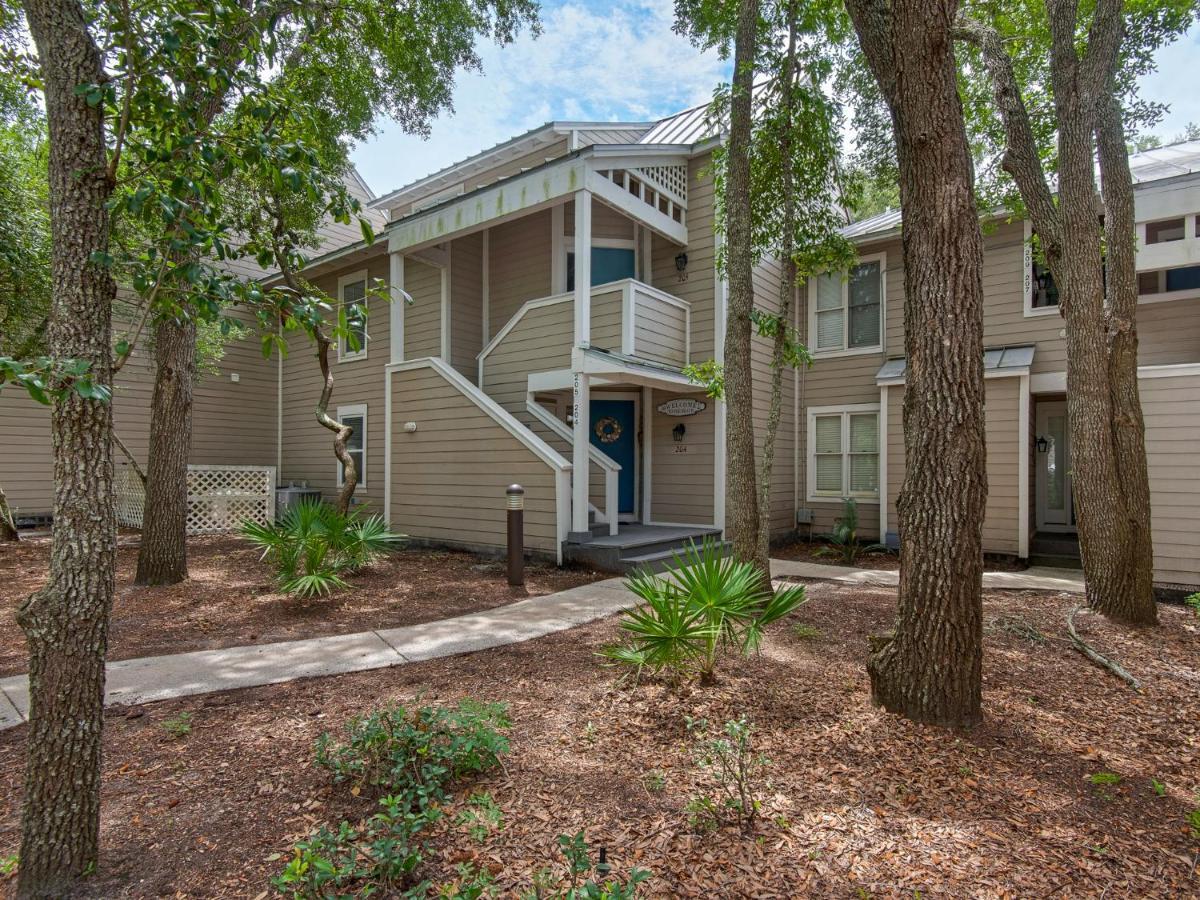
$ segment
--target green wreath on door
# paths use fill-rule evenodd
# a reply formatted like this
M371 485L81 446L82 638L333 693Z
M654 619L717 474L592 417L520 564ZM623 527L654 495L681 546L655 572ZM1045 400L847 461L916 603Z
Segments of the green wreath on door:
M619 439L622 433L622 427L619 421L609 415L598 420L593 428L596 436L601 443L608 444L613 443Z

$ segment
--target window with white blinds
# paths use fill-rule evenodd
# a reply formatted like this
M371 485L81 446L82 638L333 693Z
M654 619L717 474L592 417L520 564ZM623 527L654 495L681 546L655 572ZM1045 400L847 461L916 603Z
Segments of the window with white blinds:
M838 498L851 497L873 499L878 498L879 488L880 440L878 407L866 405L837 410L832 409L810 410L809 423L809 493L812 498Z
M347 438L346 445L347 452L354 462L358 477L357 487L366 488L366 429L367 407L364 403L337 407L337 420L352 429L351 435ZM339 459L337 463L338 474L337 483L340 488L345 482L345 468Z
M813 351L820 353L876 350L882 347L885 255L879 255L864 258L847 273L832 273L818 276L810 280L810 339Z
M344 335L340 336L338 346L340 360L355 359L365 357L367 346L366 316L367 272L363 271L339 279L339 299L341 310L345 312L349 332L353 337L353 341Z

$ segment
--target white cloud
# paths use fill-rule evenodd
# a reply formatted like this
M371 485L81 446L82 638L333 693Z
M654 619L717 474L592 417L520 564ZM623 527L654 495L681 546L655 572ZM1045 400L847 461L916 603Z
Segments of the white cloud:
M544 4L542 12L543 34L536 40L526 34L507 48L481 47L484 72L460 76L455 91L455 111L436 120L428 141L405 134L392 123L383 123L377 136L354 151L352 157L371 188L383 193L553 119L608 120L653 120L709 100L716 84L728 78L728 65L712 52L700 53L687 39L673 33L673 0L620 0L612 3L569 0L558 4Z

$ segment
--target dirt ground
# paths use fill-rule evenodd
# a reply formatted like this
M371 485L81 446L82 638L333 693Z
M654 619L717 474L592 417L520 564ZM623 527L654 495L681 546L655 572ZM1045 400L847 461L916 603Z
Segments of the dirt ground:
M504 562L459 552L404 550L384 558L349 580L352 588L325 598L302 600L276 592L270 567L260 560L260 553L237 536L196 537L189 540L189 580L171 587L146 588L133 586L137 555L136 540L123 535L118 553L117 589L111 622L109 659L120 659L256 643L265 643L415 624L477 611L576 586L604 576L581 569L529 564L524 589L508 587ZM28 667L24 635L14 619L18 603L44 583L49 559L50 541L46 537L0 547L0 676L22 673Z
M1064 614L1073 598L1049 594L996 592L985 597L984 725L963 734L914 725L871 706L865 662L867 635L886 629L894 614L894 591L822 584L810 587L810 602L771 630L759 657L725 662L714 687L619 684L594 653L619 634L613 619L510 647L402 667L112 710L107 718L101 870L88 890L95 897L262 897L292 843L319 823L368 815L370 804L350 798L311 762L317 735L388 701L440 702L466 696L508 702L514 723L503 771L462 787L459 796L486 789L504 813L503 824L478 843L447 815L437 833L428 875L447 878L454 862L472 858L496 871L498 896L516 896L551 859L556 835L584 828L593 847L605 846L617 867L640 866L654 873L646 893L658 897L1200 897L1199 850L1185 823L1200 788L1200 620L1180 607L1162 607L1159 627L1128 631L1085 612L1076 619L1084 638L1118 659L1144 683L1141 695L1088 663L1064 644ZM687 716L720 723L743 714L754 722L756 747L770 760L760 822L749 836L730 828L702 835L689 826L684 805L704 789L689 751ZM25 726L0 733L0 860L16 850ZM193 714L191 735L172 739L163 724L184 711ZM1097 784L1091 775L1119 775L1116 784Z
M885 571L898 571L900 567L899 553L894 551L863 553L854 564L843 562L840 553L830 551L835 549L826 541L819 538L811 540L794 540L771 548L771 556L775 558L828 565L851 566L858 568ZM1023 571L1028 566L1020 560L1009 556L985 556L985 571Z

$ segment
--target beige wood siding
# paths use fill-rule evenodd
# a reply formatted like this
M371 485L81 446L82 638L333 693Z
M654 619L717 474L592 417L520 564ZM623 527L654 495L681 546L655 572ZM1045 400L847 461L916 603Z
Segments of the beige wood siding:
M482 232L452 241L451 247L451 364L470 381L475 382L478 376L477 355L483 348L482 329Z
M282 481L307 481L310 486L320 490L327 499L334 499L337 491L338 464L333 452L333 434L316 421L315 412L322 384L314 347L305 337L293 335L289 337L291 349L284 363L282 463L279 474ZM384 480L384 438L385 432L383 368L390 360L390 303L374 298L368 301L368 340L366 358L337 361L335 351L331 351L334 388L329 413L336 416L338 407L362 404L367 406L367 421L365 481L356 492L356 499L370 504L374 511L382 511ZM338 277L363 268L358 265L316 280L317 286L336 298ZM388 257L384 255L369 260L368 277L372 279L388 279ZM406 260L406 285L410 268L423 268ZM404 415L403 410L396 410L397 419Z
M485 392L511 413L520 417L524 415L529 373L570 368L573 339L573 307L569 300L532 308L522 317L485 359L481 386Z
M489 321L492 336L497 334L526 301L551 296L551 210L543 210L491 228L489 236Z
M1173 377L1141 378L1139 382L1144 414L1150 486L1155 580L1162 583L1200 586L1200 467L1196 462L1196 449L1200 444L1200 374ZM1164 303L1160 306L1173 306L1177 303Z
M654 390L653 394L651 483L652 487L651 510L653 522L694 524L713 524L715 403L695 393L682 393ZM673 399L683 397L705 400L707 406L702 412L686 417L671 417L658 412L657 407ZM686 429L684 440L677 443L673 440L673 428L682 423Z
M398 411L393 432L391 517L394 529L414 537L442 543L502 549L506 542L505 488L515 481L525 488L525 546L548 556L557 554L555 471L431 367L393 373L393 405ZM403 422L416 422L416 432L404 432Z
M617 210L594 196L592 207L592 240L601 239L624 240L633 241L635 237L635 225L633 221ZM573 252L574 222L574 201L567 201L564 210L564 235L571 239L564 243L566 252Z
M678 305L669 303L649 294L635 290L634 303L635 310L634 343L636 356L681 369L687 363L687 312Z
M594 347L620 353L622 349L623 292L620 286L609 289L593 289L591 301L591 338L590 343Z
M194 464L249 465L275 465L277 438L277 358L264 360L256 334L249 330L243 338L229 341L215 371L203 374L194 388L193 431L189 461ZM20 513L41 514L50 512L53 505L53 482L49 408L33 402L23 390L8 384L0 393L0 481L12 506ZM150 418L155 370L154 358L143 341L119 374L113 393L114 430L143 466L147 464ZM114 448L115 465L124 465L124 457ZM117 331L122 334L124 326L118 322Z
M437 267L406 257L404 267L404 287L413 299L404 309L404 326L405 360L441 355L442 345L442 301L441 288L442 270Z
M1139 304L1137 315L1139 343L1139 365L1169 365L1200 362L1200 298L1195 299Z
M986 379L985 387L985 433L987 460L988 495L983 528L983 549L985 553L1014 556L1019 553L1019 458L1021 450L1019 442L1020 377ZM903 385L893 385L888 388L888 451L887 468L888 532L897 533L899 524L896 505L905 472L905 451L902 424Z

